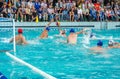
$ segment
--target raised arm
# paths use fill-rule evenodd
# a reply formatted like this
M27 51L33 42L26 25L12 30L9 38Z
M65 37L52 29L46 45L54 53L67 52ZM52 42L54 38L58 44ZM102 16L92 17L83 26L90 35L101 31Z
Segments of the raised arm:
M78 32L75 33L77 34L81 34L85 31L82 30Z
M51 26L49 25L53 22L53 18L46 26L46 27Z

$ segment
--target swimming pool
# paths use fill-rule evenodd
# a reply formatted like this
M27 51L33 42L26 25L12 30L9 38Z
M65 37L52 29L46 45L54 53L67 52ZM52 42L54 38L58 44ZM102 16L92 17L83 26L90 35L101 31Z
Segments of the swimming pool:
M38 40L34 38L38 38L38 37L42 31L42 28L24 28L24 35L28 41L29 43L28 45L24 45L24 46L17 45L16 57L17 57L29 63L38 68L55 77L59 79L120 79L120 53L120 49L109 49L105 52L108 54L95 54L92 52L91 52L86 48L82 45L87 44L89 47L96 46L96 44L97 40L90 40L89 43L87 43L83 35L79 35L78 37L78 41L76 45L72 45L60 42L67 39L63 38L57 37L55 35L59 33L57 28L52 28L50 32L49 31L49 36L48 38L43 40ZM44 79L42 76L37 73L33 71L29 68L13 60L4 53L0 53L0 72L1 72L9 79ZM104 47L107 47L108 37L112 36L116 38L119 38L120 34L120 29L104 30L98 30L92 29L92 33L93 31L94 33L102 38L104 38L106 39L103 39L104 45ZM12 29L1 29L0 32L0 48L1 50L5 49L10 50L8 49L13 49L13 44L9 44L7 39L10 39L12 34ZM68 35L69 33L69 28L64 28L62 29L66 29ZM82 28L76 27L75 30L78 31ZM115 40L119 42L120 42L119 40ZM13 52L10 53L13 54ZM16 33L17 35L17 30Z

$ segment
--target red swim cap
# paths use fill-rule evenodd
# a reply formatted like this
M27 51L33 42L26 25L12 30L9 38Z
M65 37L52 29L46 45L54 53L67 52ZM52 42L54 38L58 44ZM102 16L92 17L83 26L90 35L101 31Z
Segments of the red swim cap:
M23 31L20 27L18 30L18 33L22 33Z

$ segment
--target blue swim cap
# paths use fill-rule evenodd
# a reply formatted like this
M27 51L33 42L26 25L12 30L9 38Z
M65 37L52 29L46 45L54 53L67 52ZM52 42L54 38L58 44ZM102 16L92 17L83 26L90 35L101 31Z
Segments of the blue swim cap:
M97 44L97 46L103 46L103 43L100 39Z
M70 33L75 33L75 30L74 29L70 29Z
M49 31L50 29L49 25L47 28L46 26L46 30Z

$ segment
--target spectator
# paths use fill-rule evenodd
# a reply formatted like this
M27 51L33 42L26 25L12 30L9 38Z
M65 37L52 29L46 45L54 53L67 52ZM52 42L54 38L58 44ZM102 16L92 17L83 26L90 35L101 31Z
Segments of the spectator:
M104 21L106 18L106 20L115 21L119 21L120 17L120 1L118 0L34 0L16 0L15 6L13 3L13 0L7 0L6 2L2 0L0 0L0 12L1 16L9 18L15 18L16 20L23 21L35 21L35 17L38 16L39 16L39 20L44 21L48 21L52 19L63 21L100 21L100 20ZM103 3L105 4L103 7Z
M63 7L63 2L62 4L61 0L58 0L57 4L56 2L56 7L59 8Z
M39 21L42 21L43 16L42 18L43 10L42 9L44 8L39 8L38 13Z
M74 13L73 8L72 8L69 13L70 17L70 21L74 21Z
M105 19L104 15L105 16L103 7L100 11L100 21L104 21L104 17Z
M54 18L54 10L51 4L47 10L48 12L48 19L49 21Z
M78 21L78 12L77 7L75 7L74 12L74 20L77 21Z
M63 19L63 16L62 11L63 11L62 7L58 10L60 21L64 20Z
M3 17L7 17L7 3L5 1L4 4L2 8L2 11Z
M34 7L33 5L31 9L32 21L35 22L37 16L37 12Z
M25 15L26 19L26 21L30 21L31 17L30 13L31 15L30 10L30 9L29 5L26 5L25 12L26 17Z
M98 11L100 10L100 3L98 2L96 3L94 3L94 6L97 12Z
M93 5L95 3L97 3L97 0L92 0Z
M77 10L78 14L78 19L81 21L83 21L83 13L81 8L80 7L77 9L78 11Z
M21 5L21 4L20 0L16 0L16 8L18 9Z
M64 8L62 12L63 16L63 20L65 21L68 20L68 12L67 8Z
M34 4L33 4L32 0L29 0L27 4L30 9L31 9Z
M40 2L37 0L35 0L34 7L38 12L39 8L41 8Z

